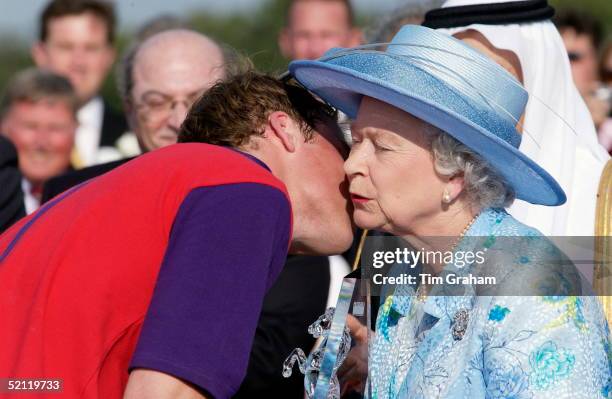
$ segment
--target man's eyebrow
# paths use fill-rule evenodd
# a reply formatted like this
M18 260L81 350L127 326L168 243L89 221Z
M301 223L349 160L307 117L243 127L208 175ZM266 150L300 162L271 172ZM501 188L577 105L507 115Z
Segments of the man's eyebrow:
M154 89L150 89L141 94L142 97L150 95L157 95L169 98L173 97L170 94L164 93L158 90ZM195 95L201 94L207 90L209 86L202 86L202 87L193 91L192 91L186 95L187 98L191 97Z
M164 97L172 97L169 95L164 93L157 90L151 89L142 93L141 97L144 97L152 95L156 95Z

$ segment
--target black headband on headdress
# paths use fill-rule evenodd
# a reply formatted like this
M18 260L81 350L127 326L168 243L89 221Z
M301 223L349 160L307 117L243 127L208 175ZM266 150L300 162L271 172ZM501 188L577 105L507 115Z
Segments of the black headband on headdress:
M554 8L548 5L547 0L527 0L525 1L519 1L499 3L470 5L442 8L429 11L426 15L422 25L433 29L444 28L451 28L465 26L473 24L484 24L493 25L534 22L549 19L554 15Z

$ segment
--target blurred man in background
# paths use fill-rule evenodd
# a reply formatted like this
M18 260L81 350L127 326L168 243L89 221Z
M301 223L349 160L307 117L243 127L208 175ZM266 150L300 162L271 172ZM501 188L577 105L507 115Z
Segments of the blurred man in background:
M79 123L72 163L78 168L118 159L122 157L114 147L116 140L123 134L127 127L124 117L111 109L108 103L103 100L98 93L115 60L115 50L114 46L116 18L111 4L101 0L52 0L45 8L40 18L40 30L39 41L32 46L31 53L36 65L65 76L70 80L77 94L80 104L77 117Z
M569 9L557 14L554 21L561 35L569 56L573 77L577 88L584 99L590 111L597 130L603 124L610 111L609 91L606 91L599 75L599 51L603 41L603 29L600 22L593 16L587 13Z
M606 44L601 54L600 63L600 75L602 83L602 88L600 89L603 98L607 98L609 104L612 107L612 36ZM611 109L607 117L600 127L598 133L600 143L612 156L612 109Z
M23 176L22 185L24 196L26 213L31 213L39 207L43 185L48 179L64 172L70 168L70 158L74 143L75 133L77 125L76 116L78 100L69 81L63 77L48 71L32 68L17 74L9 83L0 105L0 131L12 141L17 149L19 157L19 168Z
M362 33L354 24L354 16L352 7L348 0L293 0L287 10L285 27L279 35L279 46L284 56L289 60L300 59L315 59L320 57L328 50L334 47L352 47L362 43Z
M144 42L132 55L128 54L122 73L121 93L130 127L136 133L142 153L176 143L180 127L190 107L208 88L225 77L225 61L223 52L219 45L202 34L187 30L170 30L154 36Z
M132 47L125 56L119 71L119 87L131 130L137 136L141 152L146 152L176 143L180 127L189 108L203 92L226 75L224 54L220 46L207 37L194 31L178 29L161 32ZM43 200L47 200L77 184L111 170L128 160L119 160L79 170L54 179L46 185Z

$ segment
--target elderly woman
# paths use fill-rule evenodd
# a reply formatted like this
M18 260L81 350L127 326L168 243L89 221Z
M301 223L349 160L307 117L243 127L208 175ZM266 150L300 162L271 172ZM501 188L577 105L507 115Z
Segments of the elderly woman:
M481 275L489 272L503 280L492 290L469 283L456 287L423 283L395 285L393 294L384 299L377 318L375 336L370 346L368 375L372 398L612 398L610 332L596 297L579 296L576 275L556 264L550 265L550 256L561 259L563 255L537 231L516 221L504 210L516 197L532 203L552 206L565 203L565 193L548 173L517 150L522 138L515 128L524 110L528 95L516 80L495 63L451 37L423 27L405 25L384 52L371 49L336 49L317 61L294 61L290 66L291 73L310 90L354 119L352 130L352 150L344 166L350 182L355 221L361 228L381 230L407 239L414 247L455 253L466 250L489 250L488 260L483 264L458 265L452 262L433 264L434 275ZM431 237L459 237L446 242ZM461 295L450 295L450 291L461 288Z

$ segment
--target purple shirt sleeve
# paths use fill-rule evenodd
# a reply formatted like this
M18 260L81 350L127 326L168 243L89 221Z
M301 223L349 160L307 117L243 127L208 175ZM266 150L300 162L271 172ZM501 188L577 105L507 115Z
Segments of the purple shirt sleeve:
M245 374L253 339L265 292L275 280L285 261L290 233L290 206L284 194L276 188L256 183L241 183L221 186L199 188L191 192L183 202L175 219L168 246L130 368L144 368L160 371L190 382L216 398L227 398L236 392Z

